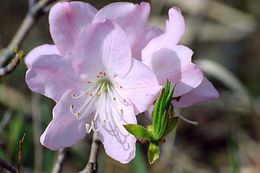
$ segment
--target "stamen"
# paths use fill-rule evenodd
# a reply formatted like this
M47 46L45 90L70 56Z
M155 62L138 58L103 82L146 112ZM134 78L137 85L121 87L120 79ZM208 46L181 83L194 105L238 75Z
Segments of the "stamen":
M91 87L81 94L77 96L75 96L77 95L73 93L72 96L73 99L78 99L82 97L83 96L88 95L88 94L91 90L95 89L95 85L93 84Z
M89 134L91 131L91 125L87 123L85 124L86 132L87 133Z
M75 114L78 119L80 118L80 113L78 112L76 113Z
M72 105L70 105L70 112L73 114L75 114L73 108L75 107Z
M179 114L179 115L174 116L177 117L178 117L184 121L190 124L195 125L196 125L197 127L198 123L199 122L190 120Z

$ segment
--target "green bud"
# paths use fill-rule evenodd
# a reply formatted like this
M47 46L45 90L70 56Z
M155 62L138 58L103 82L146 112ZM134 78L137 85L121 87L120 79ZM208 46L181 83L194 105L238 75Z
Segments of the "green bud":
M148 150L148 160L150 164L152 164L159 158L160 150L158 144L152 143L150 143Z
M171 87L171 86L169 79L166 83L164 88L161 93L159 97L156 101L152 115L153 127L153 134L152 132L153 137L155 140L159 140L164 134L167 126L169 117L168 110L171 104L172 94L173 96L174 87Z

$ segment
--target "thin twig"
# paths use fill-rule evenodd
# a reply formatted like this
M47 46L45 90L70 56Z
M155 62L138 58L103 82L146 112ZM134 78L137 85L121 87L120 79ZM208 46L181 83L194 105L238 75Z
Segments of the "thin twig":
M96 132L94 132L93 135L91 149L90 153L89 160L84 170L83 170L79 173L96 173L98 169L98 156L100 145L100 141Z
M4 76L12 72L18 65L21 59L19 53L16 53L15 58L13 58L11 62L7 65L4 67L0 68L0 76Z
M23 151L23 145L26 134L24 134L22 138L19 142L19 151L18 155L17 168L17 173L21 173L21 167L23 156L22 149Z
M53 169L52 173L60 173L62 172L62 168L65 160L66 154L66 153L65 149L62 149L58 151L58 154L56 162Z
M27 14L22 23L18 29L15 35L7 47L4 51L3 56L0 57L0 66L2 67L11 59L13 55L13 51L17 48L19 48L24 40L35 24L38 18L43 15L45 11L44 9L49 3L57 1L55 0L40 0L31 7L28 8L28 10Z
M17 171L15 167L14 166L10 164L6 161L2 159L0 159L0 167L4 169L9 171L11 173L17 173Z

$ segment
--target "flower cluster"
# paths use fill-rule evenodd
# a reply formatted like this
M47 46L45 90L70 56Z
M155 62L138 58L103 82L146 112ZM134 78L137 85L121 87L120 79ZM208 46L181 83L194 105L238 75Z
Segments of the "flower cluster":
M87 3L74 1L57 3L51 10L49 16L50 32L55 45L42 45L35 48L27 55L25 61L28 68L26 75L26 81L30 89L54 100L56 104L53 110L53 116L52 120L41 137L41 144L52 150L68 147L74 144L92 131L96 131L105 148L105 152L114 159L126 164L134 158L136 138L123 127L127 124L137 124L136 115L148 110L158 96L167 79L176 85L174 90L172 103L176 107L186 107L210 99L218 97L218 93L213 86L203 75L199 67L191 62L193 51L178 43L184 33L185 27L184 19L179 9L174 7L170 9L165 31L155 27L148 26L147 22L151 8L148 3L135 4L124 2L112 3L99 10Z

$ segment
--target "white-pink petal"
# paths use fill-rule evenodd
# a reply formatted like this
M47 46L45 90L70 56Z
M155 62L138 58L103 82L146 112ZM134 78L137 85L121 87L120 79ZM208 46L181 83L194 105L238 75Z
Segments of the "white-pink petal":
M76 77L71 65L64 59L61 56L57 55L42 55L37 58L37 61L34 61L30 66L26 73L26 82L29 88L33 91L39 93L48 97L51 98L57 102L64 93L69 89L71 89L75 87L78 83L77 77Z
M106 19L105 21L93 24L84 31L81 38L78 42L73 53L73 60L72 58L74 68L77 69L79 74L83 74L81 73L92 75L95 77L100 74L99 72L107 71L111 77L116 76L124 76L129 70L132 63L131 49L124 31L117 25Z
M50 31L52 37L55 44L61 53L61 54L65 56L66 54L71 53L71 49L72 50L75 43L79 38L82 32L86 27L87 25L91 23L97 11L94 7L87 3L82 2L78 1L75 1L71 2L61 2L56 4L52 7L49 15Z
M140 58L141 50L143 47L139 47L139 43L141 41L142 43L143 38L146 33L146 26L150 11L150 7L149 3L143 2L139 4L135 4L127 2L115 2L117 3L112 3L104 7L98 11L95 17L94 22L99 22L105 19L107 19L111 20L120 25L127 34L131 47L132 45L133 56L137 58Z
M135 154L135 148L136 138L132 135L127 132L123 125L128 124L136 124L137 122L132 105L130 104L125 104L115 101L111 98L107 98L106 102L108 102L107 106L101 103L102 108L100 108L100 116L97 122L98 135L104 146L105 152L112 158L124 164L130 162L134 158Z
M143 62L151 68L155 73L161 85L165 85L164 84L168 78L172 83L176 84L174 93L174 97L177 97L186 93L197 87L201 83L203 79L203 74L199 67L191 62L191 58L193 54L192 50L185 46L178 45L170 49L168 48L163 48L154 53L151 57L144 59Z
M169 10L169 19L166 24L166 28L165 33L160 35L161 36L156 37L150 41L147 45L142 51L142 59L150 58L153 54L155 52L162 48L167 48L171 49L176 46L179 41L183 35L185 31L185 22L180 10L179 8L174 7Z
M58 50L55 45L43 44L45 45L42 45L38 46L33 49L26 55L25 59L25 63L28 69L29 68L30 68L32 63L33 64L36 61L43 55L60 55L59 51Z
M133 63L132 67L128 74L122 79L120 81L121 88L118 89L119 93L125 98L129 99L135 107L135 113L137 114L146 111L153 103L162 88L159 84L155 74L152 70L141 62L137 60L134 60Z
M132 53L134 58L141 60L141 55L142 49L146 46L149 41L156 37L157 37L163 33L163 32L160 28L154 27L148 27L144 30L143 30L144 32L139 36L138 37L132 45Z
M176 101L176 98L173 102L174 106L180 108L187 107L193 105L197 103L203 102L209 100L215 99L219 97L219 93L218 92L214 87L210 81L205 77L204 78L200 85L194 89L187 93L183 95L179 98Z
M85 124L90 122L92 117L90 116L87 117L83 120L78 120L70 111L70 106L73 101L71 101L72 99L71 94L73 93L72 90L68 90L62 97L54 108L53 111L53 118L43 134L42 135L40 140L41 144L48 148L52 150L56 150L71 146L75 144L80 140L86 135L86 128Z

